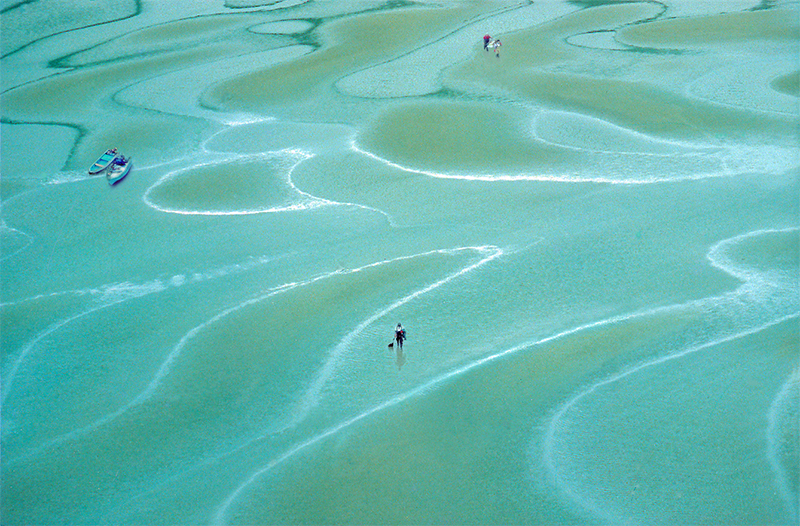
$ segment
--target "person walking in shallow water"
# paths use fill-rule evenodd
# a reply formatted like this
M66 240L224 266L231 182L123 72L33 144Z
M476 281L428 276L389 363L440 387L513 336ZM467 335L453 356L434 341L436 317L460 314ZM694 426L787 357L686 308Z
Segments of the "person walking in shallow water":
M487 34L483 36L484 44L484 50L488 52L488 46L491 39L491 36Z
M395 329L395 341L398 346L398 350L402 350L404 340L406 339L406 331L399 322Z
M492 41L490 45L494 50L497 58L499 58L499 49L502 44L500 40L496 39Z
M405 356L403 352L403 343L406 338L406 332L401 323L398 323L395 329L394 338L388 346L389 348L393 348L397 342L396 354L397 352L397 362L398 370L401 369L406 360Z

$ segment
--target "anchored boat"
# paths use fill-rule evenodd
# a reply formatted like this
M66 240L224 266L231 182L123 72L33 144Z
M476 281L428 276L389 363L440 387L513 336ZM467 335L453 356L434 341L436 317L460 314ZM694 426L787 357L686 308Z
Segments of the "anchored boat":
M132 166L132 160L130 157L126 158L121 156L116 158L106 173L106 176L110 185L113 185L125 177L129 172Z
M94 163L89 169L88 172L91 175L95 175L104 172L118 156L116 147L108 150L96 161Z

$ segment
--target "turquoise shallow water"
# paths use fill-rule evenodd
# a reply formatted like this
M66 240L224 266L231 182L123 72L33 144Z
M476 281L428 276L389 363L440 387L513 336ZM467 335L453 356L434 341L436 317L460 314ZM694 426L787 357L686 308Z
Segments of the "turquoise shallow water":
M9 4L2 7L0 310L2 314L2 524L796 524L799 515L800 239L798 124L800 28L797 1L655 2L332 2L238 1L160 4L127 1ZM111 145L134 157L132 173L114 187L85 170ZM403 351L386 347L399 320L410 335ZM499 56L483 50L480 38L488 32L502 40Z

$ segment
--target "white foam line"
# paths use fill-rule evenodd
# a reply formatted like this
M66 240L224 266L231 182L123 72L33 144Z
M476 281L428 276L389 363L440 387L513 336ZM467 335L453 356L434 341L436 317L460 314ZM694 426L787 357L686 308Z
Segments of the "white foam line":
M200 148L207 153L227 153L224 151L209 149L208 143L215 139L218 135L228 132L230 128L236 128L242 126L246 126L268 122L274 122L278 120L275 116L260 116L241 113L243 114L219 114L229 116L226 120L216 121L225 126L213 133L200 144Z
M17 229L8 226L4 219L0 218L0 234L4 232L15 232L23 236L27 239L27 243L23 246L14 251L9 254L4 255L0 258L0 262L6 261L8 259L18 254L28 248L33 242L34 238L30 235Z
M766 84L783 74L789 74L795 66L796 60L789 61L781 70L776 69L776 64L771 64L771 73L769 77L764 77L766 71L763 57L759 56L758 58L747 62L737 61L735 66L727 65L714 69L685 86L683 94L688 98L725 108L754 112L766 115L796 119L797 111L785 111L760 107L716 99L698 93L698 86L705 85L711 85L730 84L720 72L735 72L738 78L742 75L742 71L749 72L756 69L762 77L757 80ZM754 86L762 88L760 95L769 94L774 99L783 99L789 101L796 105L796 100L790 95L783 94L765 86L753 83ZM754 95L751 91L749 98Z
M711 265L718 268L731 275L745 282L770 282L768 273L754 269L742 264L735 263L725 252L732 246L738 244L748 239L764 235L786 233L800 231L800 227L785 227L787 228L767 229L758 230L736 236L719 242L712 247L707 254L707 258Z
M148 386L121 411L124 412L131 408L143 403L151 397L157 390L166 376L171 372L172 366L181 354L186 344L198 334L210 326L233 313L277 295L293 289L313 283L331 275L324 275L302 282L294 282L281 285L272 289L265 294L238 304L225 310L187 332L164 360Z
M338 424L309 439L294 446L256 471L227 497L218 508L212 520L213 524L224 524L227 511L232 504L245 489L262 476L303 450L378 412L399 404L435 388L453 378L464 374L490 363L529 348L539 346L585 331L660 313L691 308L702 308L707 302L716 302L717 298L706 298L683 304L676 304L617 316L575 327L547 337L526 342L486 357L482 358L446 373ZM551 423L548 433L548 440L552 441L554 423L579 399L601 386L618 380L645 368L672 360L702 349L754 333L792 318L797 318L800 314L796 313L772 321L757 328L720 339L713 342L648 362L626 370L583 391L569 402L563 406ZM761 230L741 235L715 244L710 251L718 257L708 256L712 264L724 270L726 261L720 261L718 255L733 242L766 233L781 232L798 230L798 226L793 228ZM574 492L567 490L573 499L580 499ZM746 284L737 289L743 289Z
M692 143L663 139L630 129L619 126L608 121L573 112L551 110L538 112L534 117L532 125L533 131L533 138L537 141L547 145L576 151L612 155L646 156L653 157L700 156L704 154L709 150L720 150L722 147L711 145L696 145ZM545 113L575 117L603 125L621 134L626 134L638 140L660 146L668 146L673 148L685 150L683 153L674 151L661 153L643 151L639 152L635 151L606 150L575 146L567 144L555 142L544 138L539 134L540 120Z
M490 252L490 255L477 263L469 266L446 278L396 302L392 306L381 311L385 315L393 309L421 295L442 285L448 281L474 269L502 255L504 251L494 246L479 246L475 247L463 247L451 249L437 249L425 252L372 263L349 271L339 271L338 274L357 272L389 263L417 258L435 254L454 254L469 250L475 250L479 252ZM265 435L250 439L231 450L215 458L203 462L189 471L218 462L221 459L236 453L253 444L266 438L272 434L285 430L299 422L301 418L297 418L279 430L272 429ZM359 329L352 331L336 348L342 347L344 341L349 341L356 334L364 329L370 323L361 323ZM319 384L318 393L330 372L319 374L315 384ZM371 316L370 321L376 319L381 316ZM154 491L152 487L148 493Z
M216 525L224 523L224 517L227 510L245 488L261 476L303 450L356 423L382 410L392 407L431 390L452 379L488 364L532 347L544 345L587 330L607 325L612 325L654 312L653 310L642 313L637 313L622 315L575 327L547 337L529 341L510 348L489 356L484 357L447 372L415 388L405 392L341 423L327 429L321 433L293 447L258 470L252 475L229 496L218 509L213 521ZM674 307L664 307L656 310L669 309Z
M442 254L453 253L465 250L476 250L480 251L493 250L497 252L487 259L483 260L478 264L484 264L489 260L499 256L502 251L495 247L466 247L454 249L439 249L411 255L371 263L358 268L337 270L299 282L286 283L273 288L263 294L226 309L187 332L179 341L166 357L153 377L144 390L126 405L81 428L69 432L53 439L17 458L12 462L17 462L37 455L59 444L76 439L115 420L136 407L141 405L151 398L159 388L164 378L169 375L174 364L180 356L186 346L193 338L213 324L242 309L266 300L277 295L299 287L303 287L334 276L358 273L367 269L399 261L422 257L438 253ZM83 316L94 311L88 311L78 316Z
M495 175L447 173L438 172L413 168L396 163L360 148L354 140L351 144L351 149L356 152L393 168L403 171L439 179L444 179L489 182L515 182L519 181L569 183L585 183L623 185L637 185L685 182L720 177L727 177L731 175L727 173L702 173L684 176L665 178L638 178L616 179L598 176L584 176L564 174L559 175L531 174L499 174Z
M379 310L363 321L343 338L330 353L321 370L299 403L299 408L290 422L283 427L280 432L296 425L305 418L312 408L318 404L320 393L338 365L341 357L347 350L354 339L368 327L391 312L421 296L430 292L482 266L499 257L504 253L502 249L495 247L465 247L457 250L476 250L480 252L488 252L488 255L479 261L449 275L442 279L412 293ZM427 254L444 252L442 251L435 251Z
M69 294L83 295L88 294L100 294L99 304L74 316L59 321L52 324L25 345L3 381L0 403L4 403L10 391L19 368L33 349L45 338L65 326L86 316L115 305L134 299L161 292L171 287L176 287L220 277L236 271L245 271L260 265L271 262L274 258L262 257L249 262L225 267L202 274L195 273L190 280L183 275L175 276L165 282L159 279L153 280L141 285L137 285L126 282L107 285L97 288L56 292L51 294L35 296L15 303L23 302ZM5 306L11 304L1 304Z
M305 161L314 157L314 154L298 149L285 149L277 151L263 152L250 154L228 155L219 160L207 161L196 163L189 167L182 167L167 173L146 190L143 199L146 205L160 212L182 215L207 216L237 216L306 211L329 206L346 206L378 213L386 217L390 225L394 225L390 216L384 211L358 203L338 202L315 196L300 189L293 182L292 175L297 167ZM149 196L151 191L168 180L178 176L182 173L202 167L233 163L255 158L277 158L294 155L299 159L287 170L285 182L289 187L306 201L290 204L259 209L223 210L197 210L173 208L157 205Z
M627 368L620 372L590 386L561 406L550 421L544 438L543 456L548 473L557 487L574 502L609 523L623 523L618 517L610 517L603 513L594 502L576 493L563 482L553 461L553 444L559 421L577 402L601 388L616 382L645 369L662 364L726 343L755 334L786 321L800 317L800 313L794 313L768 322L753 328L723 337L704 344L690 347L678 352L652 360Z
M780 419L782 410L787 411L787 407L793 407L796 414L797 408L797 400L792 401L792 396L797 396L797 392L800 387L800 367L797 367L790 375L774 399L768 412L768 422L766 435L767 441L766 455L775 477L775 483L789 517L790 522L797 523L798 519L798 499L797 488L792 488L792 482L797 483L797 474L790 471L781 460L780 453L782 443ZM797 414L792 415L789 408L790 413L788 423L796 432L797 426Z
M80 296L86 293L82 291L72 290L74 291L60 291L47 294L40 294L8 302L0 302L0 309L18 305L30 302L38 301L44 299L67 295L73 295Z
M0 259L0 263L15 256L33 244L34 237L27 233L9 226L4 217L0 217L0 231L7 230L18 233L28 238L28 243L23 247L7 255ZM0 215L7 204L16 199L34 191L33 188L12 196L5 200L0 202Z
M179 274L166 279L159 278L139 284L128 282L117 282L89 288L58 291L45 294L40 294L8 302L0 303L1 308L67 295L82 296L100 296L94 301L105 307L117 302L115 296L126 296L120 300L124 301L162 290L164 283L171 286L178 286L186 284L195 283L226 276L233 273L246 271L266 263L272 262L275 258L261 256L244 262L225 266L203 272L190 272L186 274Z
M577 402L599 389L648 368L666 363L709 348L760 332L768 328L792 319L800 317L800 313L792 313L747 330L725 336L704 344L692 346L680 351L627 368L584 389L559 408L551 419L545 434L543 450L544 463L548 473L555 484L569 499L607 522L625 522L619 517L612 517L601 511L596 503L572 490L559 475L553 459L553 445L559 421ZM678 309L694 307L701 308L707 303L719 304L722 297L734 298L760 284L777 285L765 277L766 273L759 273L740 264L736 264L726 253L731 247L748 239L763 235L798 231L799 227L757 230L720 241L711 247L706 256L711 265L742 281L742 285L734 291L721 297L696 300L683 305L677 305L670 307Z
M142 199L146 205L160 212L184 215L219 216L236 216L299 211L337 204L333 202L312 196L299 190L291 181L291 174L298 165L315 155L296 149L285 149L279 151L250 154L228 157L221 161L199 163L186 168L180 168L167 173L147 189ZM294 156L298 159L289 169L287 173L287 183L290 187L308 200L303 203L296 203L259 209L221 210L197 210L174 208L157 205L150 197L151 192L166 181L176 177L182 173L202 167L239 162L246 159L252 159L263 158L268 159L285 157Z
M77 439L115 420L145 402L156 392L164 378L170 373L173 363L177 360L186 344L199 333L208 326L236 311L275 295L305 284L306 283L287 283L273 289L268 293L260 297L249 300L228 309L192 329L184 335L162 363L152 379L142 392L124 406L81 428L76 429L54 438L35 448L15 459L14 463L36 456L49 449L63 443Z
M68 318L59 321L51 325L23 347L19 355L11 367L9 372L3 382L2 398L0 400L0 404L4 404L7 397L11 390L15 378L19 368L29 354L41 340L68 324L74 321L106 308L123 302L131 298L125 298L95 307Z
M197 326L184 335L174 349L169 354L148 386L130 405L139 405L152 396L159 386L164 377L168 375L173 364L180 354L187 343L203 330L233 313L247 307L261 302L281 293L300 287L307 286L334 276L359 273L367 269L408 259L422 257L438 253L444 253L444 250L433 250L427 252L380 261L352 269L343 269L320 275L303 281L284 284L273 289L264 294L241 303L225 310L203 323Z

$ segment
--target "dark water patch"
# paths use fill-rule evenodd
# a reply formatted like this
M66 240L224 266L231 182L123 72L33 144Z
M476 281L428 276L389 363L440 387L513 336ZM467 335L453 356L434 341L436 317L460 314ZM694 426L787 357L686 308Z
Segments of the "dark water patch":
M649 2L660 7L660 11L653 16L632 22L615 29L615 34L614 41L626 47L623 52L631 52L655 55L683 55L689 53L685 50L666 48L658 48L643 46L639 46L627 43L621 42L616 38L616 32L625 28L647 24L663 19L668 8L666 4L659 2Z
M318 36L318 28L324 23L325 19L321 18L312 18L308 19L299 19L309 23L311 26L308 30L291 35L299 45L307 45L316 50L322 47L322 43Z
M89 132L86 128L76 123L71 123L52 121L17 121L2 117L0 123L7 125L21 125L44 126L50 126L67 128L75 132L75 138L72 146L68 154L62 170L66 169L72 159L79 148L80 143L85 139ZM7 179L14 176L3 169L2 179Z
M510 97L503 96L501 91L493 94L473 93L459 90L446 86L436 91L421 97L414 96L402 97L396 97L394 98L412 99L416 98L422 101L441 102L480 103L506 105L517 105L517 100Z
M568 35L561 41L570 46L583 49L601 49L605 51L612 51L632 53L640 53L656 55L681 55L685 51L676 49L655 48L635 45L620 41L616 37L620 30L631 27L650 23L662 18L666 12L668 8L664 3L650 0L641 1L623 0L570 0L570 3L580 6L584 9L637 4L647 4L658 6L659 10L655 14L613 27L603 27L577 34ZM576 43L573 38L588 35L600 35L604 33L613 33L607 37L614 44L605 47Z
M317 34L318 29L326 19L322 18L315 18L299 18L291 19L292 22L300 22L308 24L308 28L302 31L285 33L284 35L293 39L297 44L310 46L315 50L321 48L322 44ZM277 34L275 33L259 33L248 28L250 32L261 35Z
M256 1L252 2L231 0L225 0L225 7L232 9L251 9L255 7L270 7L274 9L288 9L292 7L297 7L311 2L311 0L306 0L302 2L295 3L288 0L273 0L270 2L262 2ZM282 8L280 4L290 4Z
M24 5L34 3L39 0L26 0L28 1L23 1L7 7L0 10L0 14L5 14Z
M261 7L268 8L273 11L284 10L306 7L315 3L311 0L308 0L295 2L290 0L274 0L270 1L252 0L225 0L225 7L232 9L249 9ZM345 16L350 16L357 14L408 7L414 5L420 5L415 2L407 0L389 0L383 4L375 7L347 13L343 15L338 15L330 18L339 18Z
M200 43L204 46L217 42L231 40L230 30L238 30L241 18L250 14L212 14L193 16L133 29L91 46L62 56L50 61L49 66L56 68L94 67L117 63L123 61L142 59L194 48ZM93 52L101 56L105 47L109 48L106 57L81 60L81 55L87 55ZM230 27L228 32L222 32L220 25L225 21ZM259 50L264 48L264 36L259 36ZM271 44L278 45L286 42L288 37ZM210 27L199 27L205 23ZM277 37L270 34L271 39Z
M23 44L10 51L3 53L0 58L7 58L35 44L56 36L79 30L100 26L133 18L142 13L141 0L134 0L130 2L126 0L124 3L131 3L127 6L119 6L114 8L113 13L118 16L99 21L77 20L73 23L69 23L69 17L56 17L57 24L65 27L44 36L38 37ZM32 31L42 28L50 29L56 26L45 23L41 17L20 13L20 17L33 21ZM15 35L19 32L11 30L9 26L8 14L3 10L4 20L3 19L4 47L10 39L9 35ZM49 67L59 67L50 62ZM14 7L19 7L29 3L22 3Z
M670 55L675 56L691 54L690 52L684 50L672 49L663 49L653 48L634 46L630 46L629 45L630 49L620 50L623 52L631 52L654 55L659 55L666 56Z
M778 7L776 0L762 0L760 4L749 9L749 11L754 11L767 10L772 9Z
M683 55L689 52L677 49L663 49L633 45L622 42L616 39L617 30L602 29L600 30L590 31L576 35L571 35L561 40L566 44L575 47L585 49L602 49L603 51L633 53L640 53L656 55ZM609 38L617 47L608 47L594 46L576 43L572 38L587 35L600 35L604 33L614 33Z
M797 71L774 79L769 85L772 89L781 93L795 97L800 97L800 71Z
M416 10L413 3L399 2L313 19L316 27L306 32L302 39L314 46L314 51L297 60L281 63L270 67L260 68L210 87L203 96L202 106L219 110L256 112L261 111L273 111L276 105L285 105L308 99L317 91L363 69L362 63L374 67L403 56L410 47L419 48L419 42L429 36L431 24L451 24L450 19L430 10ZM380 42L381 46L370 46L369 42ZM404 17L408 13L415 13L415 18ZM367 16L381 12L386 16ZM322 35L319 31L324 25L326 34ZM412 6L408 11L398 8Z
M630 45L631 44L621 44L628 48L619 51L631 53L638 53L659 56L678 56L695 54L699 54L699 52L695 52L684 50L663 48L665 49Z
M426 98L430 99L439 100L467 100L472 98L466 92L454 90L454 89L446 87L441 88L441 89L426 96Z
M247 9L260 7L265 8L287 9L292 7L296 7L301 5L310 3L312 0L306 0L305 2L297 3L288 3L290 4L283 7L279 6L288 2L286 0L259 1L235 0L226 0L224 5L228 8L233 9Z
M100 44L71 53L68 55L51 60L48 64L48 67L56 69L65 69L88 68L105 66L124 61L144 59L151 58L158 55L160 52L146 52L124 55L118 55L111 59L82 63L70 63L71 59L81 54L101 47L113 41L113 39Z
M624 4L643 3L638 0L568 0L568 3L576 6L580 8L587 9L606 6L620 5Z

